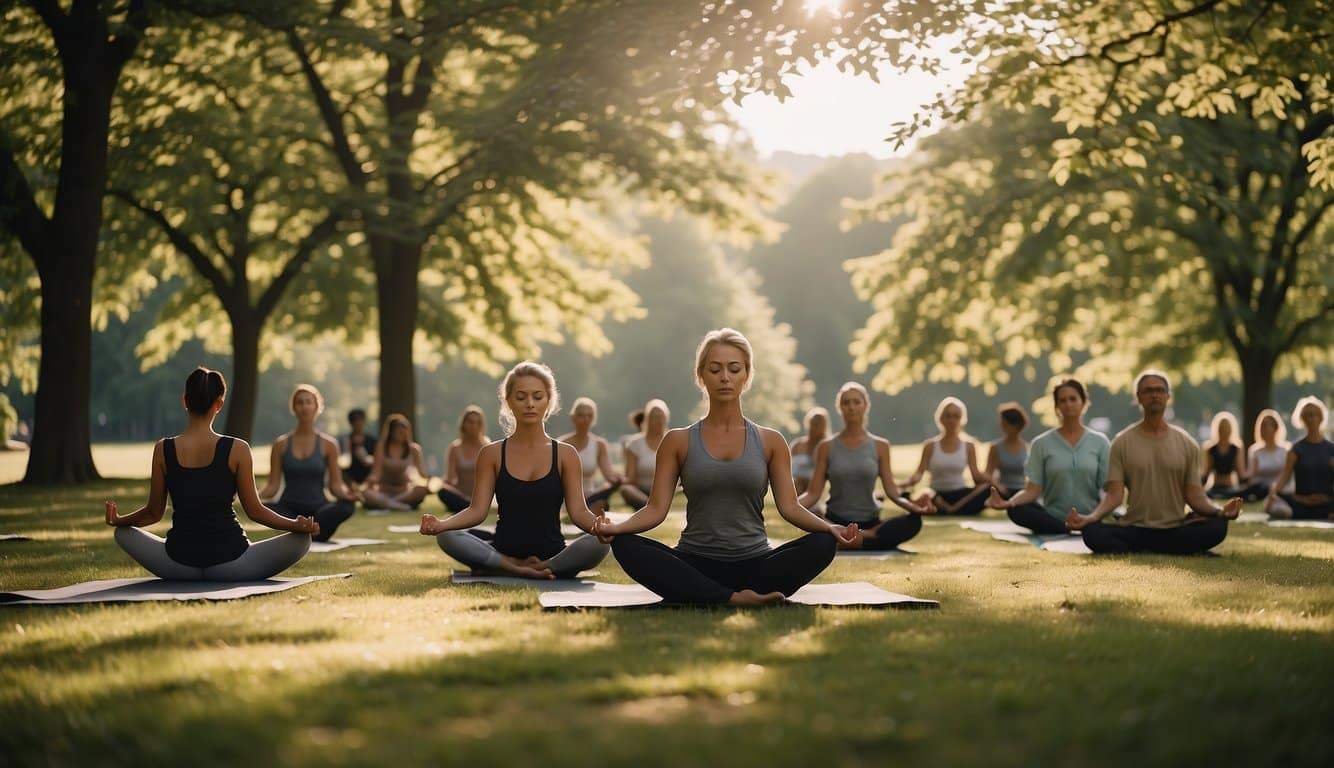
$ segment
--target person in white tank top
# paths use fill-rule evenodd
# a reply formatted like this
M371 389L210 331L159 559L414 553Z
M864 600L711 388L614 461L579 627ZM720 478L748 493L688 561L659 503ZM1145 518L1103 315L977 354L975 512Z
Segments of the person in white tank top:
M648 502L656 466L656 458L658 447L667 431L670 417L670 412L665 402L655 398L645 404L641 433L627 442L625 446L625 483L621 488L621 496L633 509L638 510Z
M962 429L967 422L967 408L962 401L954 397L947 397L936 408L935 419L941 434L924 443L918 468L904 485L910 487L919 483L926 472L930 472L933 495L932 503L938 514L977 515L984 509L988 492L992 484L991 479L979 470L974 442L965 438Z
M1279 414L1274 409L1265 409L1257 416L1254 429L1257 442L1251 445L1249 450L1248 473L1252 482L1238 494L1249 500L1265 500L1264 513L1281 516L1291 514L1291 507L1277 494L1270 496L1269 490L1282 474L1290 444L1286 440L1286 428ZM1280 493L1293 493L1294 484L1291 479L1285 488L1279 489Z
M582 483L586 504L594 514L599 514L607 508L607 500L624 481L611 462L607 441L591 431L597 421L598 411L596 403L591 398L581 397L573 403L569 417L575 430L560 437L560 441L569 444L576 449L581 463ZM600 470L605 481L599 484L595 476Z

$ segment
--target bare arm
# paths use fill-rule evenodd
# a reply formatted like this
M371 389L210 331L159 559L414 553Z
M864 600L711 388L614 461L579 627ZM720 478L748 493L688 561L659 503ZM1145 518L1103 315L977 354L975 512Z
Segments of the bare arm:
M1207 496L1202 485L1195 483L1188 483L1185 489L1185 500L1194 513L1207 517L1224 517L1232 520L1239 514L1242 503L1240 496L1229 499L1222 508L1217 505Z
M280 490L282 478L282 459L289 436L285 435L278 438L273 444L270 451L270 467L265 486L258 492L261 499L273 500Z
M458 456L460 449L458 445L451 445L447 451L446 464L445 481L450 485L457 488L460 481L458 469Z
M340 449L337 441L330 436L321 435L321 441L326 459L326 472L329 490L336 499L347 501L355 501L359 500L357 495L352 494L346 487L342 478L342 472L339 466Z
M588 509L582 488L582 462L576 449L567 443L561 442L558 445L558 459L560 463L560 475L564 493L566 510L572 522L578 527L588 533L593 533L595 524L598 518Z
M976 444L970 441L966 445L968 464L969 470L975 484L979 486L988 485L992 485L992 478L990 474L984 474L978 470Z
M1210 480L1213 473L1213 460L1211 450L1203 450L1203 470L1201 476L1201 483L1213 484Z
M624 478L620 477L616 472L611 460L609 451L607 441L598 437L598 466L604 478L610 483L617 484L624 482Z
M668 431L657 448L654 477L648 503L628 519L621 523L599 522L595 532L601 537L606 538L618 535L634 534L650 530L664 521L670 509L680 475L680 469L688 443L688 428L676 428ZM631 460L627 459L627 467L632 470ZM628 458L634 454L627 452Z
M1279 476L1271 486L1268 495L1271 499L1276 497L1281 489L1286 487L1294 471L1297 458L1296 453L1289 449L1285 457L1285 464Z
M1030 480L1024 488L1007 500L1002 497L997 488L993 487L987 505L995 509L1008 509L1033 502L1040 498L1043 488Z
M459 512L443 520L429 514L422 514L421 534L434 535L447 531L471 528L484 521L490 508L494 493L500 458L500 443L496 442L483 447L477 457L474 486L470 506Z
M768 463L770 484L778 512L788 522L799 529L809 532L828 532L843 540L852 540L855 536L842 526L833 524L814 514L798 502L793 478L791 472L791 454L787 443L776 430L761 428L762 438L769 456Z
M377 487L382 471L385 441L382 440L377 443L373 457L371 470L365 481L364 485L369 488Z
M1067 527L1073 530L1079 530L1091 524L1102 520L1124 501L1125 491L1124 481L1109 480L1106 485L1107 492L1096 507L1087 515L1081 515L1072 509L1066 519Z
M423 452L419 444L413 443L411 446L411 451L412 465L416 470L419 479L424 482L429 481L430 477L424 466Z
M905 485L909 486L913 486L920 482L928 468L934 445L934 441L928 441L923 444L918 467L910 477L905 481Z
M998 478L999 463L998 448L997 444L990 444L988 452L988 457L984 473L987 478L994 481Z
M253 472L253 459L250 447L245 441L237 439L233 443L231 454L231 462L235 473L238 499L244 512L249 519L264 526L278 530L318 534L319 527L311 517L300 516L294 520L280 515L262 503L256 488Z
M903 498L893 476L891 462L891 444L882 438L873 438L876 442L876 447L881 483L889 500L906 511L913 514L926 514L931 511L924 506Z
M625 465L625 477L627 482L634 482L638 476L638 458L634 451L630 450L627 443L624 453ZM661 450L661 444L658 449ZM656 479L656 470L655 472L655 481Z
M166 502L164 440L159 440L155 445L151 463L149 499L145 505L134 512L123 516L118 516L115 502L109 500L105 503L107 524L113 526L126 526L143 527L150 526L160 521L165 514Z
M829 449L829 440L821 442L813 451L814 466L811 478L806 491L798 500L799 505L808 508L818 502L823 493L827 479L827 468Z

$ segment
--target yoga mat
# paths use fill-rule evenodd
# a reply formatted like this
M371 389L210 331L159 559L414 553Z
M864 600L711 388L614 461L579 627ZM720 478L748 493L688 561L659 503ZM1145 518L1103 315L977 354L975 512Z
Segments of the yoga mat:
M232 582L170 581L149 577L90 581L59 588L19 591L0 593L0 604L32 604L41 605L118 602L210 600L229 600L282 591L315 581L351 577L350 573L289 578L280 577L262 581Z
M916 551L897 548L892 550L847 550L841 549L836 551L836 558L883 560L905 557L916 555Z
M337 551L354 546L366 546L386 543L385 540L365 538L344 538L340 539L333 539L323 542L311 542L310 553L321 553Z
M26 541L31 540L30 537L17 534L0 534L0 541Z
M1334 521L1324 520L1298 520L1276 519L1267 521L1270 527L1289 528L1305 528L1328 529L1334 529Z
M487 584L512 587L532 588L542 590L562 589L562 590L590 588L596 583L585 579L552 579L548 580L528 579L515 576L483 574L476 574L469 571L454 570L450 576L453 584ZM583 572L583 576L589 577L599 575L597 570Z
M388 525L388 531L396 533L409 533L420 534L420 525Z
M1031 545L1044 550L1072 554L1092 554L1090 550L1083 544L1082 536L1072 535L1039 535L1010 521L968 521L959 524L962 528L990 534L994 540Z
M1061 537L1053 537L1044 541L1040 546L1041 550L1080 555L1091 555L1092 551L1086 546L1081 536L1065 536Z
M1242 524L1263 524L1269 521L1269 516L1263 512L1242 512L1237 519L1231 522Z
M543 610L577 610L587 608L640 608L685 607L664 603L660 597L638 584L612 584L593 582L574 589L545 591L538 597ZM921 599L886 591L866 582L815 584L805 586L789 598L789 603L817 606L836 607L916 608L939 608L939 601Z
M971 520L958 523L961 528L992 534L1011 534L1023 536L1033 535L1031 531L1008 520Z

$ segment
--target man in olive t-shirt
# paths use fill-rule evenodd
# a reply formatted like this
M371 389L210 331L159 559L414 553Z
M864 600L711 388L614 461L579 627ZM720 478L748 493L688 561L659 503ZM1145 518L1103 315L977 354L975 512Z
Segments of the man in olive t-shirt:
M1096 553L1123 553L1146 551L1167 554L1192 554L1205 552L1222 542L1227 532L1227 521L1239 515L1242 499L1233 498L1221 509L1206 496L1200 481L1200 447L1186 432L1166 422L1165 414L1171 395L1167 375L1147 370L1136 379L1135 391L1144 419L1119 433L1111 445L1106 496L1088 516L1072 511L1066 520L1069 529L1083 531L1085 544ZM1111 524L1101 522L1121 501L1128 490L1127 512L1121 520Z

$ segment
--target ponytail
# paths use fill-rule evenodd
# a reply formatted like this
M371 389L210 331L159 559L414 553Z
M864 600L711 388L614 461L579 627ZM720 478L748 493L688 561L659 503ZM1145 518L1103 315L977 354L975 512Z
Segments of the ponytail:
M186 380L184 394L186 406L190 413L197 415L205 415L216 401L225 395L226 389L226 383L220 372L199 366L190 373Z

